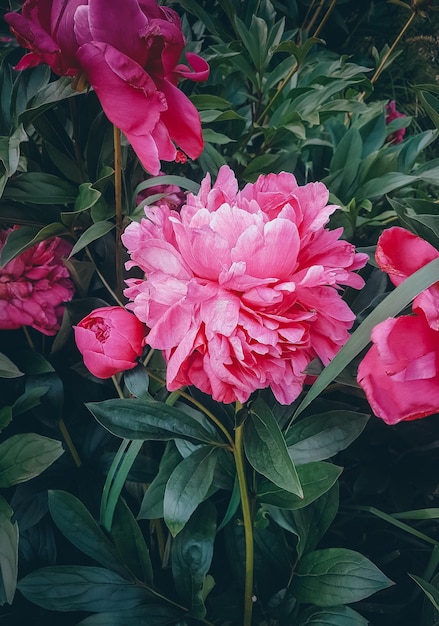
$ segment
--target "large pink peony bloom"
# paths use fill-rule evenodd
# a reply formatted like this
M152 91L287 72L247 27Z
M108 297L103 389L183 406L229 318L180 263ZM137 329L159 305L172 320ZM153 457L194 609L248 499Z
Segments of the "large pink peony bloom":
M423 315L415 315L388 319L376 326L372 333L373 345L360 364L358 372L358 379L375 414L391 425L404 421L418 419L439 412L439 332L432 330Z
M322 183L313 183L300 187L291 173L263 176L239 192L233 172L224 165L213 187L207 175L197 196L190 194L180 213L172 211L168 206L145 207L146 219L128 226L122 238L132 258L126 267L139 266L146 274L147 280L129 279L125 295L133 301L129 307L151 329L146 341L153 347L163 350L167 364L167 385L170 390L192 384L222 402L245 401L254 390L270 386L280 403L291 403L300 393L305 378L304 369L317 356L326 364L346 341L355 316L337 292L341 284L362 287L362 278L352 272L365 264L368 256L356 253L353 245L339 239L342 229L331 231L324 228L335 206L327 205L328 191Z
M109 120L123 131L146 169L153 174L159 174L160 159L171 161L177 156L176 143L190 158L198 158L203 148L200 118L196 109L185 95L176 86L180 79L187 78L197 81L205 80L210 72L207 63L195 53L187 53L186 57L191 67L179 64L185 43L178 14L170 8L158 6L155 0L127 0L111 2L107 0L25 0L21 13L8 13L5 17L19 43L31 51L18 63L17 70L46 63L59 75L78 77L83 73L95 91Z
M59 237L42 242L30 248L8 263L0 271L0 329L7 330L20 328L22 326L30 326L46 335L53 335L58 331L64 308L63 303L71 300L74 293L74 287L62 259L68 256L73 246ZM0 248L2 248L11 229L0 231Z

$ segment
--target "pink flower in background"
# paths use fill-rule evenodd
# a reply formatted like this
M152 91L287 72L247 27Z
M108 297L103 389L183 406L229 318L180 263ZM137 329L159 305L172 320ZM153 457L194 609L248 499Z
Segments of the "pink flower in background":
M372 339L373 345L360 364L358 372L358 381L364 390L369 403L375 414L391 426L401 421L418 419L439 412L439 332L432 330L423 315L403 316L396 319L390 318L379 324L372 331Z
M103 379L108 378L120 372L132 369L137 365L137 359L142 353L145 331L144 325L131 313L122 307L118 306L102 307L93 311L79 322L74 328L76 344L83 357L85 366L95 376Z
M94 89L109 120L123 131L145 168L153 174L159 174L160 160L173 161L178 155L176 144L191 158L198 158L204 146L199 115L195 107L177 86L180 79L187 78L196 81L206 80L210 71L207 63L198 55L187 52L186 57L190 67L179 63L185 44L178 15L171 8L159 6L154 0L125 0L121 2L109 2L105 0L71 0L61 3L54 0L25 0L21 13L8 13L5 17L20 45L32 50L17 65L18 70L46 63L59 75L78 77L83 73Z
M74 293L74 286L69 277L69 273L62 261L63 257L68 257L73 245L60 238L54 238L42 242L30 248L5 265L0 271L0 329L5 330L16 329L22 326L30 326L46 335L53 335L58 331L64 308L63 303L71 300ZM0 231L0 248L2 248L11 229Z
M371 337L373 345L360 364L357 378L375 414L389 424L395 424L400 421L417 419L439 412L439 282L418 295L414 300L412 306L415 315L386 320L374 328ZM402 283L406 278L431 261L439 257L439 251L420 237L400 227L393 227L383 231L378 241L376 252L376 259L380 268L388 274L395 287Z
M324 228L336 206L327 204L329 193L323 183L313 183L300 187L291 173L262 176L240 192L233 171L223 165L214 186L207 175L197 195L189 194L179 214L166 206L145 207L146 219L128 226L123 236L123 242L132 258L127 267L139 266L146 273L146 280L128 279L125 295L133 301L127 306L151 329L146 340L150 346L163 350L167 365L167 386L171 391L185 385L194 385L217 400L228 403L237 400L244 402L254 390L270 386L278 400L284 404L290 403L300 394L305 378L304 368L317 356L326 365L349 337L348 331L354 320L354 315L338 292L340 285L363 286L362 278L352 272L366 264L367 256L355 252L355 247L339 238L343 229L331 231Z
M140 205L144 200L148 201L144 204L167 204L170 208L177 209L182 205L185 199L185 193L179 186L168 184L157 184L141 191L137 196L136 201L136 206ZM160 172L159 176L163 176L164 174Z
M396 103L392 99L386 107L386 124L388 124L394 120L403 117L408 117L404 114L399 112L396 108ZM404 138L406 132L406 128L402 128L390 134L386 137L386 142L396 144L402 142Z

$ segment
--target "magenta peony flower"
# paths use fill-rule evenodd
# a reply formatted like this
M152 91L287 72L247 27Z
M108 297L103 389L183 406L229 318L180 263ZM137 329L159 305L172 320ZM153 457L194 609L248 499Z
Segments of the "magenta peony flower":
M270 386L280 403L291 403L300 393L305 377L304 369L317 356L326 364L346 341L355 316L337 292L340 285L363 286L362 278L352 272L365 264L368 256L356 253L353 245L339 239L342 229L331 231L324 228L335 206L327 204L329 192L322 183L313 183L300 187L291 173L263 176L239 192L233 172L223 165L214 186L207 175L197 195L189 194L180 214L165 206L145 208L146 219L128 226L123 236L123 242L132 258L126 267L139 266L146 274L147 280L128 279L125 295L133 301L128 307L151 329L146 340L150 346L163 350L167 365L167 386L171 391L185 385L194 385L217 400L228 403L237 400L244 402L254 390Z
M178 14L170 8L158 6L155 0L125 0L121 2L109 2L105 0L71 0L62 3L55 0L25 0L21 13L8 13L5 17L19 43L30 50L17 65L18 70L46 63L59 75L78 77L83 73L94 89L109 120L123 131L146 169L153 174L159 174L161 160L173 161L177 156L176 143L191 158L197 158L204 148L199 114L193 104L175 85L183 78L199 81L208 78L209 68L204 59L193 53L187 53L186 57L191 67L179 64L185 43Z
M138 357L141 356L145 330L143 324L131 313L119 306L98 308L81 320L78 325L73 327L77 346L83 356L84 363L89 371L95 376L103 379L108 378L120 372L132 369L136 366Z
M55 238L42 242L30 248L8 263L0 271L0 329L5 330L16 329L22 326L30 326L46 335L53 335L58 331L64 310L63 303L71 300L74 293L74 288L67 269L63 263L62 258L68 256L72 248L71 244L60 238ZM11 229L0 231L0 248L2 248Z
M401 421L418 419L439 412L439 333L431 328L422 314L388 319L376 326L372 332L373 345L360 364L358 372L358 381L365 392L369 403L375 414L391 426Z
M404 114L399 112L396 108L396 104L394 100L391 100L386 107L386 124L388 124L394 120L403 117L408 117ZM402 128L390 134L386 137L386 142L396 144L402 142L404 138L406 132L406 128Z

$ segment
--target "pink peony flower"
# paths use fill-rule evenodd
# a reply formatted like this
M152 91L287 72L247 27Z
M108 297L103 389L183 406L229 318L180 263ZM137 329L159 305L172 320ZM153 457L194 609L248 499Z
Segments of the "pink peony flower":
M360 364L358 372L358 382L362 387L375 414L391 426L401 421L418 419L439 412L439 333L431 328L422 314L388 319L376 326L372 332L373 345Z
M64 310L63 303L71 300L74 293L74 288L67 269L61 259L68 256L72 248L71 244L60 238L53 238L42 242L30 248L5 265L0 271L0 329L7 330L20 328L22 326L30 326L46 335L53 335L58 331ZM0 231L0 248L2 248L11 229Z
M103 379L108 378L120 372L132 369L136 366L138 357L141 356L145 330L143 324L130 312L119 306L98 308L81 320L74 328L76 344L83 357L87 369L95 376Z
M400 227L394 227L384 230L378 241L376 252L376 260L381 269L386 272L394 285L398 286L409 276L434 259L439 257L439 251L420 237ZM413 310L418 313L422 311L432 329L439 331L439 282L417 296L413 302Z
M158 184L152 187L149 187L143 190L137 195L136 202L137 207L145 200L150 199L148 204L167 204L170 208L177 209L183 204L185 197L184 191L178 185L164 184ZM154 202L152 197L158 194L164 196ZM161 171L158 176L164 175Z
M233 173L227 166L223 166L213 187L209 175L203 180L198 195L189 194L180 214L165 206L145 208L146 219L128 226L122 238L131 258L126 267L139 266L146 274L147 280L128 279L125 295L133 301L128 307L151 329L146 340L150 346L163 350L167 365L167 386L171 391L185 385L194 385L221 402L246 401L253 391L270 386L278 400L284 404L291 403L301 391L307 365L317 356L326 364L346 341L355 316L337 292L342 284L360 288L364 281L352 272L365 264L368 256L355 253L354 246L339 239L342 229L331 231L324 228L336 206L327 205L329 193L323 183L313 183L300 187L291 173L263 176L240 191Z
M386 107L386 124L390 124L394 120L403 117L408 117L404 114L399 112L396 108L396 104L394 100L391 100ZM406 132L406 128L402 128L390 134L386 137L386 142L396 144L402 142L404 138Z
M71 0L61 3L54 0L25 0L21 13L9 13L4 16L19 43L30 50L17 65L17 69L23 69L47 62L56 74L80 78L83 73L94 89L109 120L123 131L146 169L153 174L159 174L161 160L173 161L177 155L176 143L190 158L197 158L203 150L203 141L199 114L193 104L175 85L183 78L199 81L208 78L209 68L204 59L193 53L187 53L186 57L191 67L179 63L185 44L178 15L171 8L158 6L155 0L128 0L110 3L106 0Z

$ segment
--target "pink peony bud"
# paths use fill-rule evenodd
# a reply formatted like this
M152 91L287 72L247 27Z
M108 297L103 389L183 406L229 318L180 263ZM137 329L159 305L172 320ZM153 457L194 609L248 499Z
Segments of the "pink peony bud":
M120 372L136 367L138 357L142 355L142 347L144 342L145 328L136 316L119 306L97 308L79 322L74 328L76 344L83 357L87 369L95 376L103 379L108 378Z

